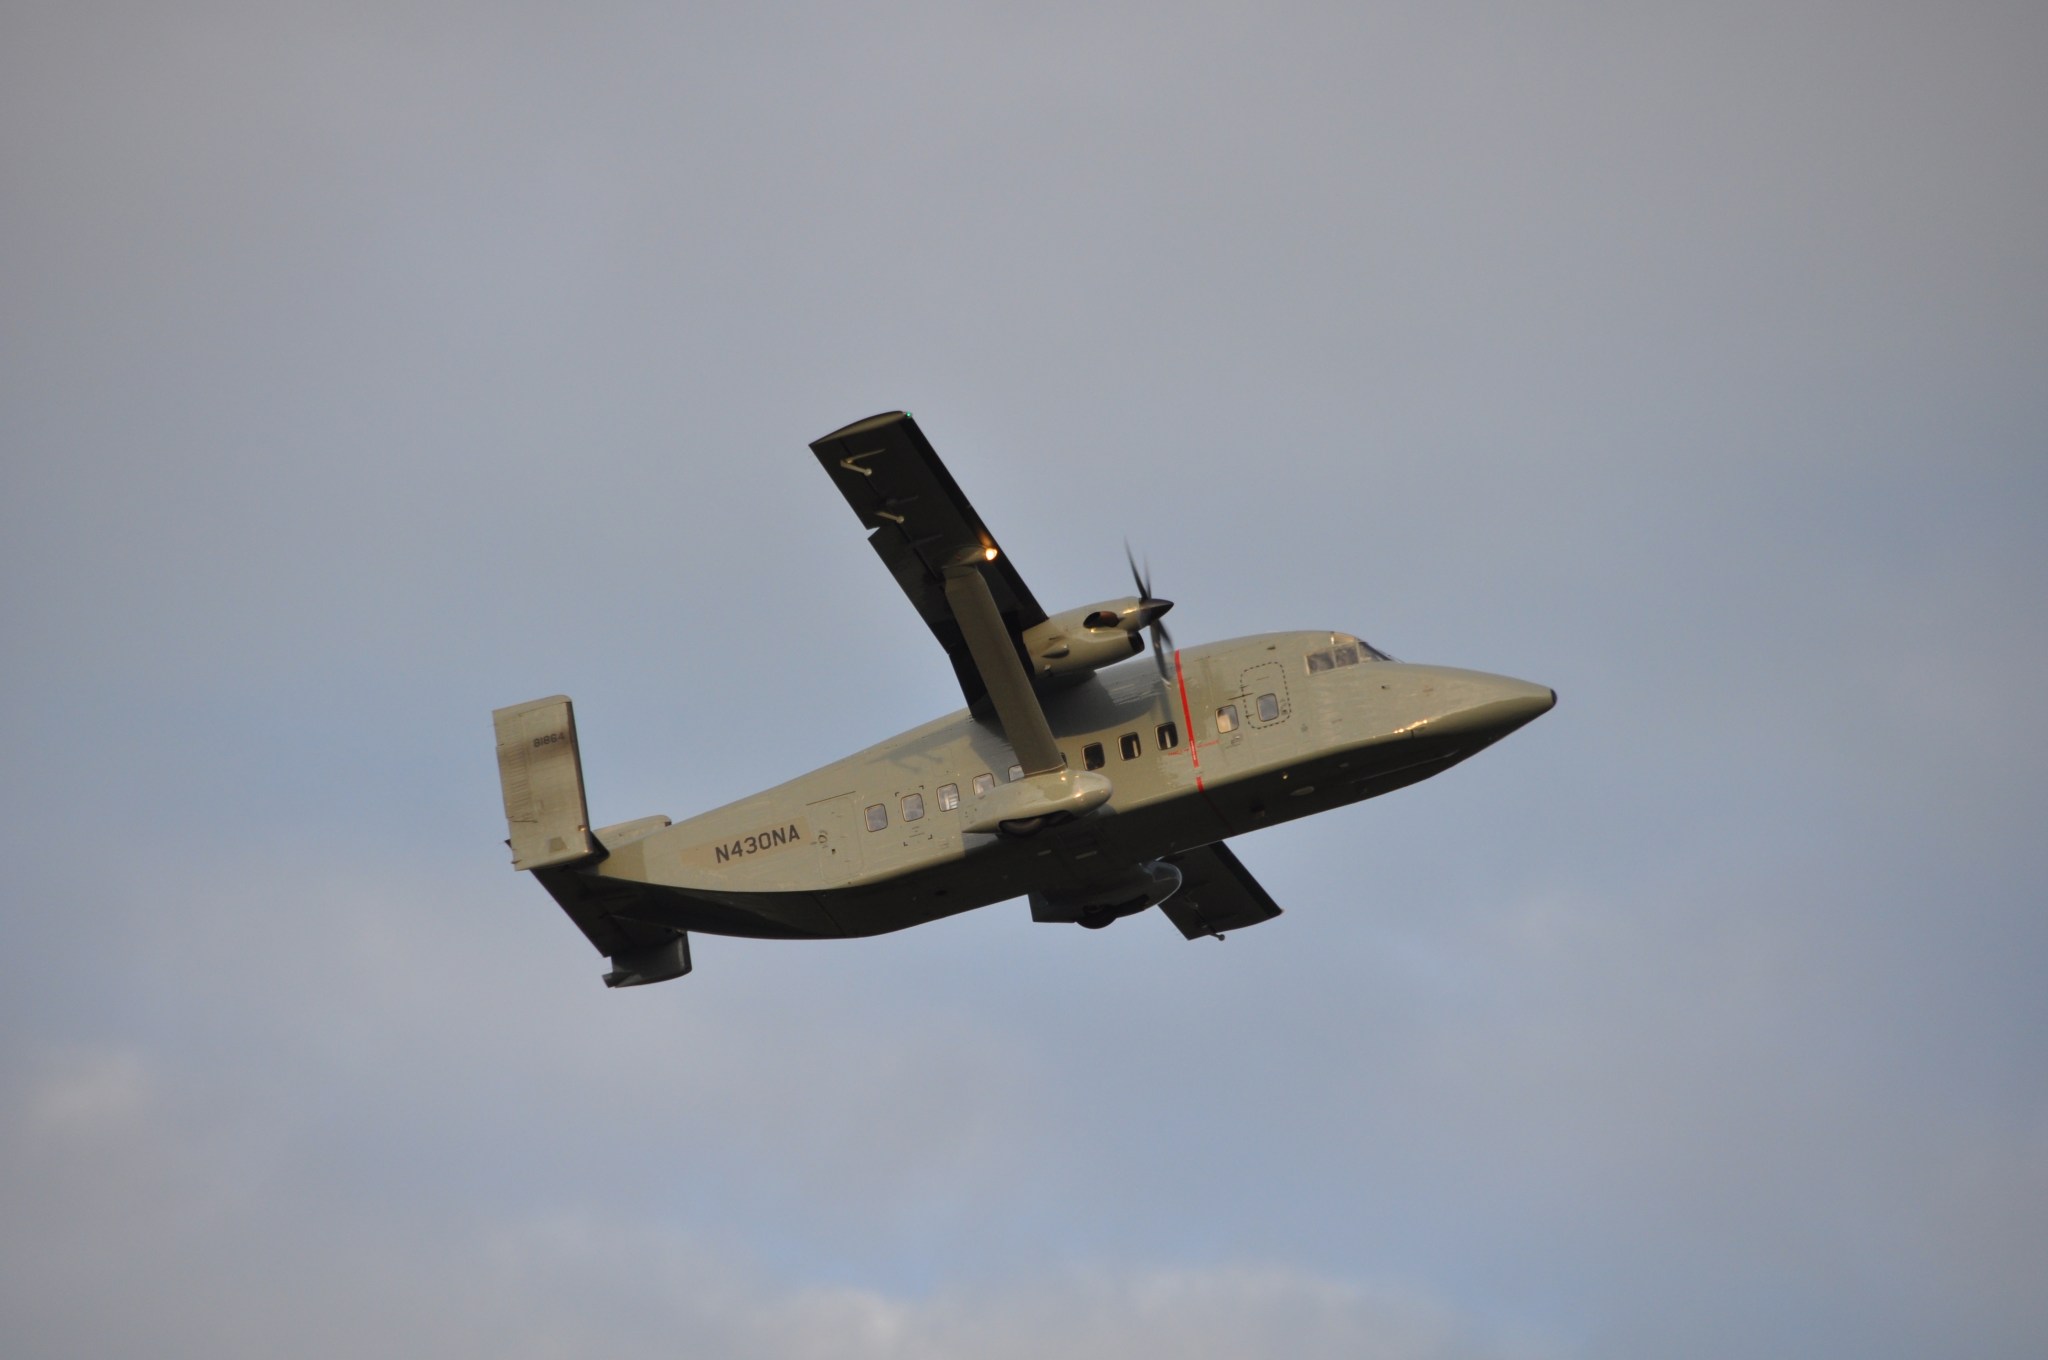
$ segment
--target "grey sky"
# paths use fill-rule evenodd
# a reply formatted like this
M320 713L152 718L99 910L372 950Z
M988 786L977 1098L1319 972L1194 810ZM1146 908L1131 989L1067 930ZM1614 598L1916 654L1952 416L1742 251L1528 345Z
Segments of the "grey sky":
M790 7L10 4L0 15L0 692L15 720L0 803L11 870L0 953L0 1340L9 1355L722 1354L746 1357L2039 1355L2048 1344L2048 923L2043 911L2048 569L2048 14L2030 5ZM1410 791L1237 843L1288 915L1214 947L1145 916L1099 933L1034 926L1016 903L880 940L798 945L700 939L690 979L625 996L541 891L505 867L487 710L557 690L576 696L595 818L692 814L952 707L951 673L802 446L849 419L908 406L1049 606L1118 594L1124 535L1148 554L1184 642L1289 626L1356 630L1399 656L1513 673L1557 686L1560 708L1481 759Z

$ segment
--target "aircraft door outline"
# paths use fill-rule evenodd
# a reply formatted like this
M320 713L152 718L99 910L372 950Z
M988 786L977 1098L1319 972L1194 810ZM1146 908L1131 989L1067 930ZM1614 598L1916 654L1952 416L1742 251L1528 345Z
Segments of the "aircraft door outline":
M813 830L813 843L818 852L818 859L828 876L837 881L850 881L859 874L861 867L858 796L856 792L848 792L808 804L806 811Z
M1292 715L1292 707L1288 690L1286 669L1280 662L1266 662L1248 668L1242 673L1239 700L1243 722L1253 728L1269 728L1285 724ZM1270 703L1261 704L1270 697Z

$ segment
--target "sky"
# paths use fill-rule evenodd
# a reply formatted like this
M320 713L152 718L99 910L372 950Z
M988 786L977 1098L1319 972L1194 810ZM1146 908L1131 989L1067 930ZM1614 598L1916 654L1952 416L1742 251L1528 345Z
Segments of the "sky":
M0 694L11 722L0 795L0 1342L9 1356L700 1355L838 1360L1141 1355L1491 1360L1768 1355L2036 1357L2048 1349L2048 708L2048 86L2048 10L2033 4L1413 5L9 4L0 8ZM540 889L508 868L488 712L557 691L575 697L593 819L694 815L957 707L952 672L804 446L852 419L909 408L1048 608L1124 594L1123 540L1147 557L1183 644L1293 627L1354 631L1401 658L1509 673L1557 688L1557 710L1476 759L1417 787L1233 843L1287 914L1217 946L1145 913L1099 933L1032 923L1020 901L869 941L695 940L692 976L627 992Z

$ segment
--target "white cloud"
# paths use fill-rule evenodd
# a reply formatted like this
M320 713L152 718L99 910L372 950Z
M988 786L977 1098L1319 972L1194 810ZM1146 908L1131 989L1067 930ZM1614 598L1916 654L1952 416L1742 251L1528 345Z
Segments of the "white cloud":
M21 1134L36 1138L65 1139L116 1136L132 1128L153 1096L154 1079L140 1055L127 1049L79 1047L42 1055L26 1091L20 1094Z
M899 1354L1137 1346L1457 1353L1526 1318L1602 1353L2043 1351L2043 949L2042 509L2041 10L1745 6L1677 12L1362 10L778 13L708 5L546 16L373 4L314 13L230 4L39 8L0 44L0 327L0 596L11 729L0 811L12 872L0 962L0 1286L9 1354L588 1350ZM1243 846L1289 914L1224 946L1187 946L1154 917L1083 939L1000 908L883 940L811 945L702 940L694 977L630 996L500 849L488 707L563 688L578 696L598 820L695 811L911 725L954 697L942 659L875 567L802 441L888 404L912 405L1048 605L1115 593L1124 531L1154 556L1183 641L1299 624L1359 628L1404 655L1528 673L1564 695L1544 723L1440 781Z
M1111 1260L1085 1267L1055 1262L993 1282L950 1281L922 1295L789 1279L738 1244L634 1214L534 1213L517 1205L471 1205L454 1212L367 1183L250 1164L198 1111L171 1098L135 1053L75 1051L34 1053L13 1073L0 1107L18 1111L0 1168L0 1299L12 1355L356 1355L372 1353L545 1357L602 1353L626 1357L695 1353L802 1360L925 1360L954 1355L1116 1357L1136 1355L1381 1357L1385 1360L1531 1355L1414 1287L1338 1280L1279 1265L1164 1268Z

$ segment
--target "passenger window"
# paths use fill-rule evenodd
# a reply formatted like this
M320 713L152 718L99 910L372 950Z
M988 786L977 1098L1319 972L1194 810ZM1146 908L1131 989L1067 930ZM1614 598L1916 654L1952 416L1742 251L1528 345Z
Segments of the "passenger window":
M1279 706L1277 695L1273 693L1259 695L1257 702L1257 712L1261 722L1273 722L1279 718Z
M1128 760L1137 758L1143 747L1138 733L1132 732L1123 735L1120 741L1120 747L1122 758Z
M921 819L924 814L924 800L921 792L902 796L901 807L903 819L907 822Z
M1178 744L1177 726L1170 721L1159 726L1157 730L1157 738L1159 747L1162 751L1174 749Z
M992 791L995 785L995 780L993 775L989 773L982 773L975 777L972 785L974 794L978 797L983 796Z
M1331 651L1316 651L1307 654L1307 666L1309 673L1313 674L1331 670L1334 664ZM1355 662L1355 651L1352 658Z
M937 791L939 806L942 811L949 811L957 809L960 803L959 789L956 784L949 783L940 786Z
M1218 734L1226 734L1235 730L1239 722L1239 716L1235 704L1229 704L1219 707L1216 716Z
M1360 658L1357 647L1345 645L1333 649L1336 666L1349 666L1358 664Z
M1012 782L1020 780L1023 776L1023 767L1019 764L1014 764L1009 768L1007 779Z
M866 826L869 831L879 831L885 829L888 824L887 814L885 805L879 803L866 807L865 812Z
M1084 758L1085 768L1090 771L1102 768L1105 763L1104 749L1101 743L1091 743L1084 747Z

